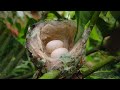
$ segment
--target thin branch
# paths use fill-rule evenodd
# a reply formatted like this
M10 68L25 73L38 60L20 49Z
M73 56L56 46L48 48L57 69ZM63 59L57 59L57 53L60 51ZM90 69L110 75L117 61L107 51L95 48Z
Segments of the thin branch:
M87 61L81 69L80 67L80 74L79 72L75 74L72 78L75 79L81 79L79 77L83 76L81 77L84 78L90 75L101 68L110 63L115 62L117 63L120 62L120 57L119 56L115 57L113 56L109 56L105 57L107 56L104 54L102 54L106 56L101 56L104 57L100 59L102 60L98 60L101 62L94 62L94 60L89 62L90 63L92 63L90 64L94 66L91 66L86 63L88 63Z

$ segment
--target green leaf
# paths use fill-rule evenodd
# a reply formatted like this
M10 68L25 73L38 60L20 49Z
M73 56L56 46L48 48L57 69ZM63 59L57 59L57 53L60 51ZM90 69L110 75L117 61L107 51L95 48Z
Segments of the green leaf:
M57 20L57 18L55 14L53 13L48 13L46 20Z
M92 33L91 31L90 38L91 38L98 41L98 42L102 42L102 40L103 38L101 33L96 25L93 27Z
M91 45L90 40L91 39L88 39L86 45L86 52L87 52L93 49L94 47Z
M98 41L91 38L89 38L88 42L87 40L86 48L86 52L88 52L92 50L94 50L94 48L96 48L100 46L101 44L101 42L98 42Z
M86 79L101 79L101 77L93 75L91 75L85 78Z
M53 70L49 72L44 74L44 75L39 78L40 79L55 79L60 73L61 72L57 70Z
M106 15L106 16L108 19L107 23L109 23L109 27L112 28L115 26L116 22L116 20L112 15L110 11L108 11Z
M96 24L99 29L101 32L103 37L105 37L111 34L109 33L112 33L112 29L113 31L116 26L116 21L114 17L113 17L109 11L105 14L100 13L102 14L100 14L100 19L99 17Z
M75 11L64 11L64 17L69 20L70 20L74 17L75 13Z
M94 13L93 11L77 11L75 12L77 23L77 31L75 37L75 42L77 42L81 37L85 28L85 25L89 22L91 18Z
M99 47L101 44L103 40L102 34L101 33L97 26L95 25L92 30L89 38L86 45L86 51L88 52L94 49L95 48Z
M88 61L92 61L93 59L93 57L88 55L87 57L86 55L86 60Z

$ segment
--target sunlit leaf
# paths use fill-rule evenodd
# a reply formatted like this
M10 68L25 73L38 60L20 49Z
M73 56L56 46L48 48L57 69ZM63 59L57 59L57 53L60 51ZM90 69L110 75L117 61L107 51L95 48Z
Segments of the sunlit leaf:
M101 33L97 27L96 25L95 25L90 35L90 39L91 38L98 41L99 42L101 42L103 38Z
M46 20L57 20L57 17L52 13L48 13Z
M44 74L44 75L39 78L40 79L55 79L59 74L61 72L57 70L53 70L49 72Z

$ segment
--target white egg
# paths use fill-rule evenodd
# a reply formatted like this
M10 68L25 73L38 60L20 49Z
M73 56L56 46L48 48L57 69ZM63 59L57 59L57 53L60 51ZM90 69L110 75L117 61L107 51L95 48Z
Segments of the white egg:
M46 49L48 53L50 53L56 49L58 48L62 48L64 46L62 41L60 40L53 40L49 42L48 42L46 46Z
M58 58L64 54L68 53L68 50L65 48L57 48L59 49L55 49L51 54L51 57L54 58Z

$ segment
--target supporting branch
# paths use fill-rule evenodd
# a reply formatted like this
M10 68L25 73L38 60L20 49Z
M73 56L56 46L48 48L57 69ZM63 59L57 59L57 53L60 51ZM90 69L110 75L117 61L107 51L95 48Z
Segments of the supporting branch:
M94 72L98 70L107 64L112 63L110 62L118 61L120 58L120 57L118 58L117 56L117 58L113 56L105 55L104 52L102 56L101 56L99 61L97 62L94 60L87 62L86 63L80 70L80 71L83 75L83 79L84 78L88 76Z

